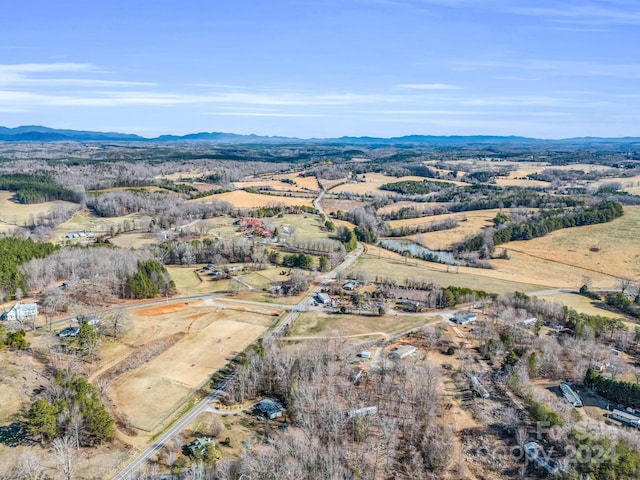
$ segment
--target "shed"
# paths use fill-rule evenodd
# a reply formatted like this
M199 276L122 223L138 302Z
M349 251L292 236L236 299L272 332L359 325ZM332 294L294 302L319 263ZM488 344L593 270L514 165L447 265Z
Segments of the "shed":
M415 354L417 350L415 346L409 345L402 345L397 347L396 347L391 351L390 356L396 359L403 359L411 355Z
M332 302L331 298L327 293L321 292L315 296L317 303L325 305L325 304L329 304Z
M477 315L473 313L465 313L467 314L462 314L452 317L451 320L455 323L462 325L464 325L468 323L473 322L477 320Z

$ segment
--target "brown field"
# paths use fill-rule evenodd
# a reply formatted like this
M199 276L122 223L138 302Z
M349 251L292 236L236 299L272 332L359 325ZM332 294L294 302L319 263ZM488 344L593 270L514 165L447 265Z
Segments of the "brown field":
M497 247L497 249L505 248L510 252L522 254L520 261L523 269L537 270L541 261L545 260L559 265L574 266L585 271L584 276L590 276L594 283L592 288L618 288L618 277L626 277L639 281L640 263L640 242L638 242L638 233L640 229L640 206L626 206L624 216L608 223L560 230L543 237L523 242L511 242ZM582 283L576 283L574 278L571 285L577 289Z
M110 238L109 241L118 247L123 248L141 249L147 245L158 243L158 235L149 233L133 232L128 232Z
M404 207L413 207L420 212L422 210L429 207L433 206L425 202L400 201L391 204L383 207L377 210L378 214L388 214L395 211L399 210Z
M308 192L309 189L297 184L297 185L293 185L283 182L276 178L272 179L267 179L261 180L261 179L242 181L232 183L239 189L250 188L259 189L262 187L268 187L272 190L279 191L304 192ZM313 191L317 191L317 182L316 187Z
M457 268L435 263L412 259L405 263L405 259L400 255L378 247L367 245L367 253L362 255L351 271L367 274L374 281L376 276L394 278L398 284L402 284L405 278L415 278L433 282L443 286L452 285L484 290L490 293L506 294L516 290L524 292L532 292L554 288L553 284L545 283L537 283L531 280L526 271L518 274L503 273L498 270L482 269L463 267Z
M323 198L321 205L324 211L328 214L335 212L339 210L346 212L354 208L366 206L367 202L356 200L330 199Z
M331 189L332 193L350 192L360 194L375 194L387 195L394 193L378 189L383 184L410 180L417 181L425 180L425 177L413 176L409 176L397 178L377 173L366 173L364 182L343 184ZM362 178L361 174L358 178Z
M464 212L424 217L415 219L398 220L389 222L391 228L399 228L404 226L411 227L444 220L450 218L458 220L458 226L452 229L418 234L411 238L430 249L435 250L449 250L453 244L458 242L471 235L479 233L482 228L493 225L492 220L500 210L498 209Z
M582 295L569 293L558 293L560 294L547 295L543 295L536 297L553 303L559 303L574 309L580 313L584 313L590 315L598 315L610 318L624 318L624 315L597 307L594 301Z
M236 190L236 191L213 195L190 201L197 202L201 202L214 200L220 200L230 202L234 207L241 208L255 208L264 207L273 204L283 204L289 206L295 206L299 205L312 206L313 197L294 197L256 194L247 192L243 190Z
M98 235L110 232L111 227L119 227L126 221L135 228L146 228L151 220L151 217L134 214L118 217L103 218L92 215L85 209L76 213L74 217L67 221L57 226L54 230L54 240L59 242L69 240L65 238L66 233L84 231L94 233ZM118 240L115 236L115 242L119 241L118 245L123 245L128 248L130 245L127 244L126 235L138 235L137 231L125 234L125 239ZM132 237L133 244L142 244L146 243L139 238ZM87 239L81 239L76 242L82 242Z
M35 360L31 355L20 352L5 349L0 352L0 426L10 422L25 408L31 403L31 398L34 389L47 382L44 376L44 366Z
M332 314L322 311L302 312L297 318L294 323L292 336L350 336L354 335L359 336L373 335L377 333L390 334L406 331L412 328L417 327L427 322L434 321L434 318L425 319L418 316L396 316L392 315L376 316L353 315L347 314Z
M26 225L30 218L36 217L40 214L47 214L53 209L59 206L63 206L73 208L77 208L78 204L59 200L42 203L24 205L17 203L12 200L14 194L8 191L0 190L0 222L10 225L14 225L22 227Z
M259 336L274 319L272 315L233 309L210 300L162 305L132 310L132 317L136 326L133 336L140 341L137 345L166 336L181 332L185 334L181 339L159 355L135 369L119 377L108 386L107 394L135 427L147 431L152 430L190 394L231 358ZM129 344L136 342L132 338Z

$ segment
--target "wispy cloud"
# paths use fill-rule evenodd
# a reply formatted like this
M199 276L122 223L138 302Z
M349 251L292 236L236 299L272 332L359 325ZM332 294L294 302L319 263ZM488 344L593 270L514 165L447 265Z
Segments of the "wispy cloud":
M594 77L612 77L632 79L640 79L640 65L633 63L626 64L568 60L564 61L539 59L523 60L477 60L460 60L449 62L455 70L463 71L494 70L498 72L508 71L512 73L511 78L518 78L513 72L536 72L551 76Z
M640 9L637 2L632 2L605 0L579 1L552 2L549 6L539 2L531 6L522 5L509 9L512 13L529 16L541 17L553 21L561 23L591 25L624 24L640 24Z
M288 113L266 112L235 112L232 111L228 112L206 112L207 115L224 116L235 116L258 117L280 117L303 118L319 118L328 117L329 115L322 114L302 113Z
M422 84L400 84L396 86L399 88L414 90L429 90L433 91L442 90L458 90L462 87L450 84L436 83L426 83Z

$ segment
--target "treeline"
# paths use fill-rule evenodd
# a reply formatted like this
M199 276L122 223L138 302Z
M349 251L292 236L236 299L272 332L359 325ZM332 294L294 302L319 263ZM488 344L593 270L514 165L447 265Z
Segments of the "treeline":
M282 203L273 202L275 203L266 206L247 210L248 209L238 209L234 210L233 215L238 217L242 216L246 216L259 218L272 217L287 213L297 214L302 213L315 214L316 212L314 207L302 205L296 206L289 206Z
M43 174L37 175L18 173L0 175L0 190L7 190L15 192L15 197L18 202L22 204L29 204L40 203L57 200L61 200L78 203L82 201L82 194L68 189L63 186L56 183L49 175Z
M234 208L229 202L213 199L206 202L188 202L184 199L166 192L153 192L145 191L121 190L92 196L87 199L87 206L97 215L103 217L119 217L135 213L147 215L153 217L153 225L165 229L181 223L198 219L203 219L230 214Z
M640 385L625 381L619 381L596 374L590 367L585 374L584 382L585 386L595 389L600 395L615 403L626 406L630 406L634 408L640 408Z
M26 280L19 266L35 258L42 258L55 252L59 247L49 243L44 243L36 242L31 239L26 239L15 237L8 237L0 238L0 293L2 298L8 300L19 291L23 293L27 291Z
M34 258L22 265L20 270L25 279L26 292L44 292L44 306L50 311L63 312L72 304L82 304L94 307L125 297L127 277L137 271L137 261L150 259L149 253L142 250L118 249L103 245L94 244L84 247L80 246L66 247L58 250L44 258ZM59 286L62 282L66 284L63 289Z
M37 437L46 442L50 442L57 437L67 436L73 439L75 446L95 446L112 439L115 434L114 421L101 402L98 390L85 379L69 371L56 373L53 383L44 392L45 398L38 399L31 406L27 415L26 429L32 436Z
M133 274L128 276L126 282L126 293L128 298L136 299L153 298L160 294L168 296L175 293L175 283L170 278L166 269L160 262L153 260L139 261L137 265L137 271Z
M569 212L560 210L545 212L525 221L517 223L504 223L498 227L464 241L457 245L457 251L477 251L485 247L492 250L495 245L517 240L526 240L543 236L551 232L561 229L609 222L623 215L623 208L619 203L606 200L596 205L583 209Z
M640 318L640 295L636 295L633 301L621 292L617 292L615 293L609 293L605 295L605 302L606 304L635 318Z
M446 230L456 228L459 223L457 219L453 218L448 218L440 221L434 221L423 224L411 226L405 226L388 230L385 236L394 237L403 237L416 234Z
M409 180L384 184L379 189L396 192L402 194L421 195L428 194L434 191L439 191L441 187L448 187L452 185L445 182L439 182L427 180L417 181Z
M611 339L615 332L626 330L626 326L621 318L614 318L598 315L592 315L580 313L573 309L565 306L563 309L564 313L564 322L565 326L573 330L576 338L587 339L594 337L597 339Z
M255 244L252 240L244 238L207 238L184 242L178 240L166 241L151 247L151 252L166 265L190 265L196 263L210 263L218 265L229 263L265 263L267 259L263 244Z

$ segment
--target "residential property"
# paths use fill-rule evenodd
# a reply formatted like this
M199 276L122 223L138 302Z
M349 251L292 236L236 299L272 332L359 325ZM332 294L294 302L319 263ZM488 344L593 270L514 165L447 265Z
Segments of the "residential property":
M562 392L565 399L571 404L575 407L582 407L583 405L582 401L579 395L573 390L569 384L565 383L561 383L560 388Z
M473 322L477 320L477 315L473 313L465 313L467 314L462 314L455 316L451 318L451 321L460 325L465 325L471 322Z
M633 427L640 430L640 416L634 415L630 413L620 410L615 409L608 415L612 418L624 424L625 425Z
M369 351L362 351L359 355L360 358L367 359L371 358L371 352Z
M204 453L205 449L206 449L207 445L215 445L215 442L211 439L207 437L199 437L194 440L186 445L186 449L189 455L193 455L200 454Z
M353 290L355 287L357 282L353 280L349 280L344 284L342 286L343 289L348 290Z
M390 357L397 359L403 359L407 357L415 354L417 350L416 347L409 345L402 345L394 348L390 353Z
M537 318L535 317L531 317L522 321L523 325L529 326L531 325L535 325L537 322Z
M270 399L265 399L255 405L254 414L262 416L271 420L282 416L282 406L276 400Z
M37 317L38 313L37 303L21 303L19 302L14 305L0 317L0 319L10 321L17 321L21 322L28 319Z

